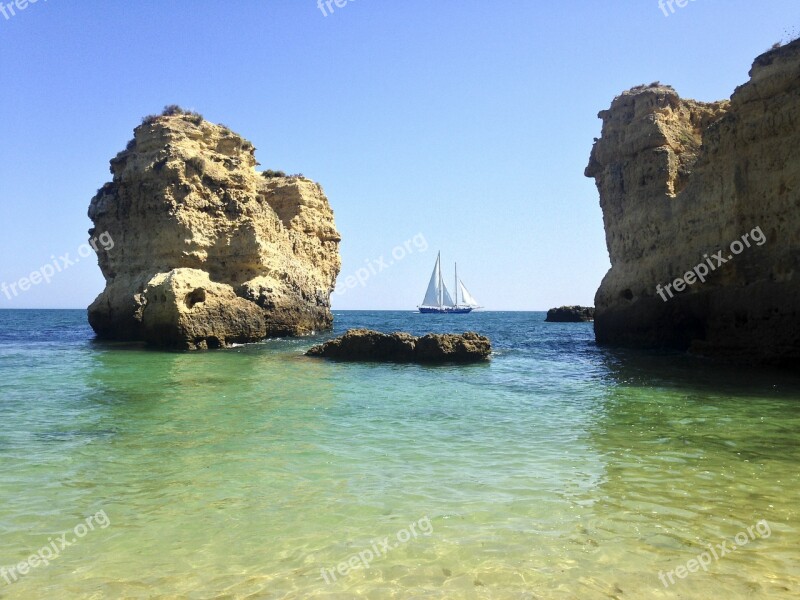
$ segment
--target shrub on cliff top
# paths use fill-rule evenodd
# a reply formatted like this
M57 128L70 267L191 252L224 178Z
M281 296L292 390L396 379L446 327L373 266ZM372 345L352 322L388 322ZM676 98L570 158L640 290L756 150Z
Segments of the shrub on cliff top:
M184 109L178 105L174 104L165 106L160 115L152 114L144 117L142 120L142 125L149 125L156 121L160 116L182 116L196 125L199 125L203 120L203 116L199 112Z
M162 112L162 116L183 116L198 125L203 120L203 116L199 112L184 109L178 105L173 104L165 106Z
M178 105L173 104L171 105L166 105L163 110L161 114L163 116L173 116L185 114L187 112L183 108Z
M287 176L285 172L278 170L269 169L262 172L262 176L266 178L282 178Z
M663 84L659 81L654 81L649 84L641 84L631 88L631 92L639 92L644 91L650 89L659 88L663 87L674 91L674 89L671 85L667 84Z

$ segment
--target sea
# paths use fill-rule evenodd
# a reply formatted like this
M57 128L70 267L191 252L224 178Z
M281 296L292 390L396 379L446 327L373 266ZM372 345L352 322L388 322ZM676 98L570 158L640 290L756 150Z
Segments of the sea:
M84 311L2 310L0 324L0 598L7 599L393 599L498 599L799 598L800 590L800 378L797 373L745 366L727 367L687 354L606 349L595 345L591 323L547 324L543 312L477 312L467 315L422 315L408 311L335 312L335 331L205 352L162 352L137 345L95 341ZM495 352L486 364L431 366L333 362L303 356L309 347L354 327L415 333L476 331L491 338Z

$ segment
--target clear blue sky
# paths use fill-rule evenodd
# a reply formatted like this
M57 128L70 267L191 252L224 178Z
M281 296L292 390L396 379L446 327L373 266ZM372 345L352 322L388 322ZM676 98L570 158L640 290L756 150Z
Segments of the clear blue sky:
M352 0L325 17L313 0L191 0L160 1L40 0L8 19L0 17L0 198L0 282L14 282L68 251L74 258L91 224L85 213L91 196L109 178L108 161L125 146L141 117L174 102L200 111L210 120L228 125L255 143L262 167L303 173L324 185L342 234L343 280L369 261L390 257L393 248L422 233L430 248L410 254L356 288L334 296L334 309L413 309L422 299L437 250L441 250L450 279L454 259L471 292L490 309L543 309L560 304L588 304L609 265L596 187L582 175L601 122L595 117L621 91L656 79L674 86L682 96L706 100L726 98L745 80L754 57L792 34L800 23L798 0L693 0L666 18L655 0L476 1ZM0 294L0 308L31 307L85 308L104 286L93 256L11 300Z

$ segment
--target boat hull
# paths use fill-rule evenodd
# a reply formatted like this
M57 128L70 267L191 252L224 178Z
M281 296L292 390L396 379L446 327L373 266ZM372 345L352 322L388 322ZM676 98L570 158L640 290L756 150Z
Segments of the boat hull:
M472 312L473 308L469 307L419 307L419 312L425 314L464 314Z

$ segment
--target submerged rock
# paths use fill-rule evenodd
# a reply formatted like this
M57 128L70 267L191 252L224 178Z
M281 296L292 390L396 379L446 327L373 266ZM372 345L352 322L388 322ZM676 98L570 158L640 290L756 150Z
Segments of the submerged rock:
M594 307L585 307L577 306L564 306L548 310L545 322L586 322L594 320Z
M134 132L134 139L111 161L112 181L104 185L92 200L88 213L95 226L89 233L106 232L113 240L113 249L98 248L99 264L106 279L106 288L88 309L90 324L101 339L144 341L158 346L195 349L255 341L268 336L304 334L327 329L333 324L329 300L340 268L339 239L331 209L320 185L300 176L263 176L257 170L253 144L223 126L209 123L196 114L174 109L147 119Z
M598 116L603 120L602 136L594 145L586 174L597 181L611 266L596 294L595 333L599 344L673 348L756 362L800 363L800 172L800 44L800 39L756 58L749 82L737 88L729 101L705 103L682 99L671 87L653 84L626 91Z
M466 363L486 360L491 353L491 344L489 339L474 332L467 332L463 334L429 334L422 337L415 337L407 333L398 332L390 334L364 329L348 330L344 335L312 348L305 355L351 361L373 361L435 363L453 362Z

